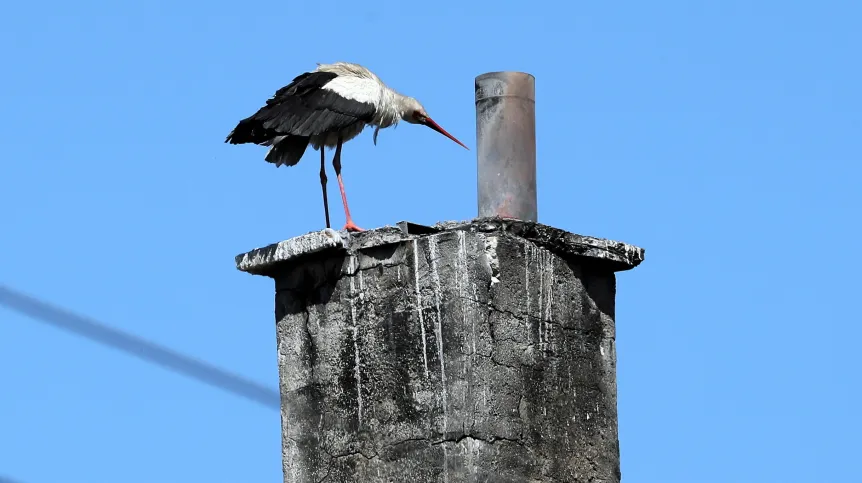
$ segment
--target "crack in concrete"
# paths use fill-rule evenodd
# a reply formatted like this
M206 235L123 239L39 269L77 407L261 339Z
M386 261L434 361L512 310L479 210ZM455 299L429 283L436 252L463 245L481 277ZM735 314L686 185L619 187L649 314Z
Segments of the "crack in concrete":
M561 329L565 331L578 333L582 335L596 335L596 330L564 326L560 323L543 317L537 317L526 314L514 312L510 310L499 307L491 302L486 303L491 311L507 315L521 321L526 321L529 319L533 321L538 321ZM477 303L483 303L479 301L468 298L467 299ZM514 339L500 339L503 340L508 340L516 342L518 341Z
M380 456L375 452L371 457L364 454L361 450L351 451L344 453L333 454L325 447L322 444L320 447L328 457L326 472L321 478L317 480L317 483L322 483L327 480L332 472L333 463L339 460L355 456L362 456L367 461L372 461L378 458Z
M493 435L486 439L472 434L463 434L453 438L443 438L443 439L431 442L432 445L442 445L447 443L458 444L465 440L473 440L492 445L501 442L516 444L520 446L525 446L525 444L522 440Z

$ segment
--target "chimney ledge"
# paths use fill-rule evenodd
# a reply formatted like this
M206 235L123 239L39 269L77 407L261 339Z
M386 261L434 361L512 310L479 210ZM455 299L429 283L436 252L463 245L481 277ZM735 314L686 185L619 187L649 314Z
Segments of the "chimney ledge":
M326 229L301 235L238 255L235 260L237 269L250 274L268 276L278 271L278 267L305 257L332 250L352 252L377 246L393 244L445 233L463 230L481 233L515 236L531 241L537 246L553 252L565 259L577 259L582 263L599 264L614 272L629 270L639 265L644 259L645 249L621 242L575 234L540 223L512 219L494 218L478 218L473 220L440 222L430 227L403 221L396 227L387 226L356 233Z

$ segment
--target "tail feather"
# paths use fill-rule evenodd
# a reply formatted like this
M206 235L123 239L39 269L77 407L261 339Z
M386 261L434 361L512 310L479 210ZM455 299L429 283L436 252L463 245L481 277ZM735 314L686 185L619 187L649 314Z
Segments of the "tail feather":
M271 145L265 157L265 161L276 164L276 168L282 165L293 166L298 163L306 150L309 143L309 138L300 136L278 136L272 140Z
M264 127L262 122L251 117L239 122L235 128L228 135L225 140L226 143L235 144L243 144L248 143L261 144L276 136L274 132Z

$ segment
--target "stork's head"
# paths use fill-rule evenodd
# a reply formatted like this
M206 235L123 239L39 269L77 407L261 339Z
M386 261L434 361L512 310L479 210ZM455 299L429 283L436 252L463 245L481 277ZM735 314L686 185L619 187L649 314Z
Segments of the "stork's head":
M467 146L443 129L442 127L429 117L425 109L417 99L405 96L401 102L401 119L412 124L422 124L444 135L466 149L470 149Z

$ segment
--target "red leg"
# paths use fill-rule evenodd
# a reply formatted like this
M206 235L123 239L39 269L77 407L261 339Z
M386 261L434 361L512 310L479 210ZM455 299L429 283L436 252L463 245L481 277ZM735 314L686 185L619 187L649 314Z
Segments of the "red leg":
M360 232L364 230L357 226L353 221L350 213L345 190L341 174L341 163L340 159L341 155L342 143L340 139L339 140L336 149L333 161L333 165L336 173L344 207L346 219L346 223L343 229L349 231Z

